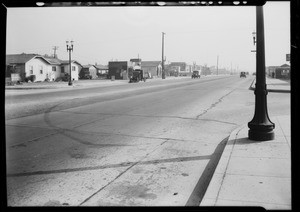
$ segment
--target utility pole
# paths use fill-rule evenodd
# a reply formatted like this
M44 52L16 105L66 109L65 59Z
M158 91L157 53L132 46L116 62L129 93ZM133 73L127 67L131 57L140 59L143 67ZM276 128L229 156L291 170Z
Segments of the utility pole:
M56 54L56 50L60 47L57 46L55 46L52 48L54 51L54 58L57 58Z
M163 31L162 34L162 79L165 79L165 75L164 64L164 58L165 60L164 55L164 37L165 33Z
M261 141L273 140L275 136L273 130L275 128L275 124L271 122L268 115L267 104L267 91L265 69L265 50L264 33L264 29L263 6L256 6L256 33L257 37L256 44L257 44L256 51L256 81L254 95L255 93L255 110L253 119L248 123L249 130L248 133L248 137L250 140Z

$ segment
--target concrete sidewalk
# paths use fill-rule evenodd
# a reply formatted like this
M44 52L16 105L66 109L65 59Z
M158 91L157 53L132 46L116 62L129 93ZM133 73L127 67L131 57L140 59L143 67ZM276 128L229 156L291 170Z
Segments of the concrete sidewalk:
M249 140L247 123L238 128L231 133L225 148L205 194L199 206L260 206L266 209L291 209L291 124L290 115L270 117L271 121L275 124L275 139L270 141L265 141L261 142ZM276 79L267 78L267 89L271 92L290 92L290 86L285 84L286 82ZM253 83L249 88L253 90Z
M289 82L282 80L274 78L266 77L267 90L270 92L288 93L290 93L291 87ZM254 79L250 87L251 90L254 90L255 88L255 86L256 80Z

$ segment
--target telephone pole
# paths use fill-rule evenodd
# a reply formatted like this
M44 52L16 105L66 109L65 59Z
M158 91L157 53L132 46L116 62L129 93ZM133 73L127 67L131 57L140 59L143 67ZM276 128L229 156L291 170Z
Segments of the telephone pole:
M59 47L58 46L54 46L52 49L54 50L54 58L57 58L56 51Z
M164 37L165 33L163 31L162 33L162 79L165 79L165 75L164 64L165 57L164 59Z

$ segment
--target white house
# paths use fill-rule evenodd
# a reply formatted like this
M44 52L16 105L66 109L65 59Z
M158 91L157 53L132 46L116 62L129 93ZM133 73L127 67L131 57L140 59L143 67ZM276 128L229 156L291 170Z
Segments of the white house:
M82 65L76 61L74 60L72 60L71 63L72 70L71 75L72 80L78 80L80 71L82 69ZM65 60L62 60L61 63L61 73L62 75L66 74L66 73L70 75L70 66L69 61Z

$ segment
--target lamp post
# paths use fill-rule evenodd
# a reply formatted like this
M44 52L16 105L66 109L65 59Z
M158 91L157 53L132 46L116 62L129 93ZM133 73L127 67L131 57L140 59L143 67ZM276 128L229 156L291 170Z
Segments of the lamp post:
M69 67L70 73L68 85L71 86L72 84L72 77L71 62L71 51L73 51L73 44L74 40L73 42L71 39L70 44L69 46L69 41L66 41L67 51L69 51Z
M165 33L163 31L162 34L162 79L165 79L165 75L164 64L164 58L165 60L164 55L164 37Z
M256 6L256 29L257 41L254 39L254 44L257 43L256 58L256 81L254 95L255 93L255 111L253 119L248 123L249 130L248 133L248 137L250 140L261 141L274 140L274 134L273 129L275 128L275 124L271 122L268 115L267 106L267 97L266 99L267 93L266 83L265 66L265 57L264 34L264 27L263 10L263 6ZM252 34L255 36L255 33Z

